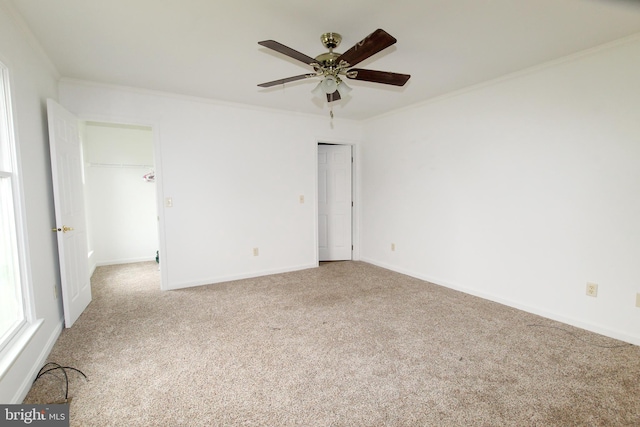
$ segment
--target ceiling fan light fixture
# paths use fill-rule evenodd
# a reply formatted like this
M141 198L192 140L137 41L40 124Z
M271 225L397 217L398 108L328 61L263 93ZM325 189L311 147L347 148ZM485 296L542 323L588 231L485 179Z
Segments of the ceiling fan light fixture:
M337 89L338 88L338 84L336 80L333 76L328 76L321 82L322 90L323 90L325 94L330 94L334 93Z
M346 95L352 88L347 87L345 83L341 81L339 82L335 77L331 76L326 76L323 80L319 82L317 86L312 90L312 93L320 98L324 98L328 94L332 94L336 92L336 89L340 93L341 97L344 93Z
M351 93L352 88L346 85L347 84L343 81L342 81L338 84L337 88L337 92L338 91L341 97L345 97L350 91Z
M323 81L320 81L316 86L311 92L316 96L320 98L323 98L325 94L325 93L322 87Z

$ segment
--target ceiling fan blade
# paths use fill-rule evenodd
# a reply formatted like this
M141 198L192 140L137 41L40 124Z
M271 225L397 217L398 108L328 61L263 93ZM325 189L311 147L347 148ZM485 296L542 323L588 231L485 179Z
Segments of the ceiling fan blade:
M309 65L317 62L315 59L308 56L273 40L266 40L258 42L259 45L269 48L285 55Z
M260 84L257 85L260 87L270 87L279 85L311 77L316 77L316 74L311 73L309 74L305 74L286 78L273 81Z
M403 86L408 81L411 76L407 74L402 74L390 72L372 70L362 69L350 69L347 74L348 78L352 79L392 85L399 86ZM356 72L355 76L351 77L348 75L352 72Z
M331 102L340 100L342 98L337 90L336 91L330 94L326 94L327 98L327 102Z
M349 66L353 66L375 54L394 44L397 40L382 29L378 29L356 44L338 58L336 62L343 60L347 62Z

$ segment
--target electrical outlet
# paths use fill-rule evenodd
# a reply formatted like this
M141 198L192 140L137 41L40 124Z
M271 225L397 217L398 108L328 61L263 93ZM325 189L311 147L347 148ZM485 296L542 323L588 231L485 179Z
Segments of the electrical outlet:
M598 287L598 285L594 283L587 283L586 288L586 295L593 297L597 297Z
M255 247L257 248L253 248L253 256L259 256L259 248Z
M58 297L58 289L57 284L54 284L54 297L57 301Z
M171 197L167 197L165 200L165 206L168 207L173 207L173 201Z
M640 293L637 293L636 296L636 307L640 308Z
M392 243L391 246L391 251L395 251L395 243Z

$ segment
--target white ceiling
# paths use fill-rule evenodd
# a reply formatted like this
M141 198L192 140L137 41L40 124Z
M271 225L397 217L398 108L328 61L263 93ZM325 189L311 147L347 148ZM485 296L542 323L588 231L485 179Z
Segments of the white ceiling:
M268 89L259 88L256 84L310 72L310 67L258 45L258 41L272 39L312 57L325 51L319 40L323 32L339 32L344 38L337 52L343 52L377 28L384 29L399 40L395 45L360 63L357 67L411 74L409 82L402 88L352 80L348 82L353 89L349 97L333 104L336 117L366 119L380 114L640 32L640 1L630 0L393 0L326 0L322 1L282 0L12 0L13 4L63 77L170 92L225 101L314 114L328 114L328 106L310 93L317 81L304 80Z

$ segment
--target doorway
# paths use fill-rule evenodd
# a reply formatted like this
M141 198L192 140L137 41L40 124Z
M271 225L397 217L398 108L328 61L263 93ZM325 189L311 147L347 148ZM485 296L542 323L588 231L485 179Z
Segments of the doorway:
M318 231L319 261L336 261L351 260L353 248L352 239L352 210L353 206L352 191L352 145L318 143Z
M152 127L91 121L81 122L84 169L85 204L87 223L90 274L98 266L139 262L156 260L156 256L159 249L157 199L155 176L153 132Z

